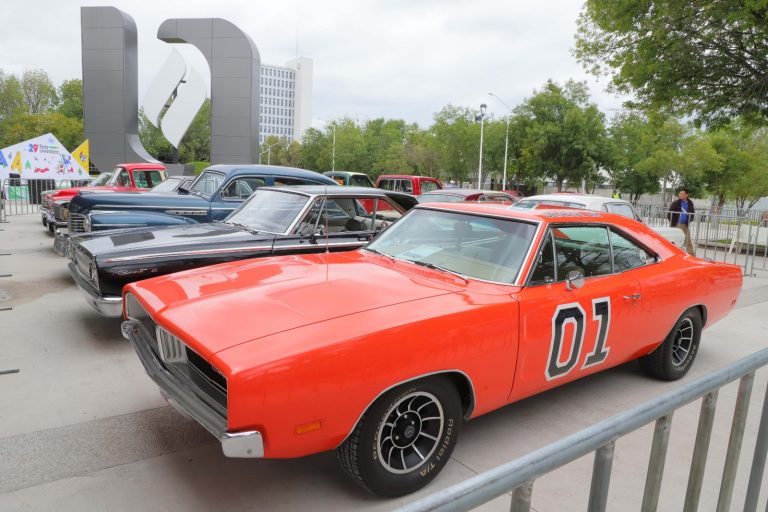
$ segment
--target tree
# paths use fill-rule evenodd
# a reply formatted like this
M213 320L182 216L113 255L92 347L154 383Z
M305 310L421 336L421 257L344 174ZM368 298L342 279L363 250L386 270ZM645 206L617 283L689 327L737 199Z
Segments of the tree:
M431 134L435 140L435 147L439 156L439 166L445 178L459 182L468 181L475 178L478 167L480 126L475 121L476 112L468 108L448 105L434 116L434 123L430 129Z
M57 112L47 112L40 114L23 114L14 116L0 125L0 147L4 147L51 132L64 146L71 151L83 141L83 124L82 120L67 117Z
M68 117L79 119L83 119L83 94L82 81L79 79L73 79L71 80L65 80L59 87L59 94L60 101L57 111Z
M21 88L29 114L38 114L52 110L58 104L58 98L56 93L56 89L45 71L40 69L33 69L24 71L21 82Z
M179 162L210 161L210 145L211 133L210 122L211 104L210 99L206 99L190 125L188 130L182 139L179 146ZM153 125L140 108L139 115L139 137L145 149L158 160L165 162L172 162L174 149L163 135L161 130Z
M15 75L7 75L0 69L0 121L8 119L17 114L25 113L26 107L20 81Z
M579 187L582 180L590 178L594 180L600 165L606 157L605 129L603 121L603 115L594 104L590 103L585 83L569 81L562 87L549 80L541 91L536 92L515 110L524 131L523 143L526 147L521 151L520 162L541 179L545 178L553 180L560 191L566 181Z
M768 17L768 6L764 0L658 0L638 1L588 0L578 20L575 55L589 71L597 75L610 75L612 87L621 92L635 94L639 104L656 109L664 109L675 115L694 115L697 124L720 125L737 116L764 124L768 121L768 97L765 78L768 74Z

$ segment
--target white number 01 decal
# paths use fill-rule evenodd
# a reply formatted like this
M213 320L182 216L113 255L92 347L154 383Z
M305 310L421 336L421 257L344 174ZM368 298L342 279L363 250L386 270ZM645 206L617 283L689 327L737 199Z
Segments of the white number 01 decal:
M548 364L545 374L548 381L565 376L573 370L580 358L584 340L585 311L578 302L558 306L552 318L552 335L548 360ZM598 332L593 349L586 357L582 369L602 363L608 355L610 348L605 345L609 330L611 312L609 296L592 300L592 310L593 320L598 322ZM565 328L568 324L573 324L573 337L568 354L562 354Z

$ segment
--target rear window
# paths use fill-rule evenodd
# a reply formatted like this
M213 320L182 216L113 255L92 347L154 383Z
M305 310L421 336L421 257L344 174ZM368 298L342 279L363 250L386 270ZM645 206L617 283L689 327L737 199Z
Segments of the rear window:
M354 175L350 177L350 185L355 186L370 187L374 187L373 183L368 176L360 175Z
M431 181L423 181L422 180L421 185L422 192L427 192L441 189L441 187L437 182Z
M464 197L457 195L445 194L441 194L437 193L435 194L424 194L418 197L419 203L444 202L460 202L464 201Z

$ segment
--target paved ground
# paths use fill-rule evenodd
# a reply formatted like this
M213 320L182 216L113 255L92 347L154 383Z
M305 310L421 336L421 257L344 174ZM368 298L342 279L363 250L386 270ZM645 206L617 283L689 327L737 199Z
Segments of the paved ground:
M0 253L12 252L0 258L0 276L0 307L12 307L11 311L0 311L0 369L19 368L19 374L0 375L0 511L309 510L388 510L519 456L680 385L649 380L631 363L507 407L467 423L451 463L427 490L399 500L383 500L363 493L342 475L331 452L297 460L236 460L224 458L207 432L168 409L119 331L119 321L101 318L86 305L65 270L65 261L53 253L52 240L35 215L9 217L10 223L0 225ZM739 306L727 319L705 331L699 357L687 380L704 374L765 347L768 331L768 279L747 278ZM608 510L637 510L641 500L653 427L647 427L617 442ZM681 510L699 407L697 402L675 413L659 510ZM532 507L539 512L585 510L592 464L590 455L536 481ZM721 391L701 510L715 509L737 386L732 385ZM768 371L762 371L756 379L732 510L741 510ZM480 510L509 510L506 495ZM768 489L764 490L758 509L765 510Z

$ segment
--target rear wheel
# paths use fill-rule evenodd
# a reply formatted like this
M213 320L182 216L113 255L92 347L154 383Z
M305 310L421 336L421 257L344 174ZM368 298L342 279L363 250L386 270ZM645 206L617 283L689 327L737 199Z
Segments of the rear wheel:
M655 351L640 359L641 367L651 376L663 380L676 380L681 378L688 372L694 361L698 351L702 328L702 320L698 309L690 309L683 314L663 342Z
M355 482L373 493L388 497L400 496L416 491L429 483L442 469L448 461L457 441L462 419L462 409L459 396L453 384L446 378L436 377L399 386L381 396L361 418L352 433L337 450L337 455L343 469Z

